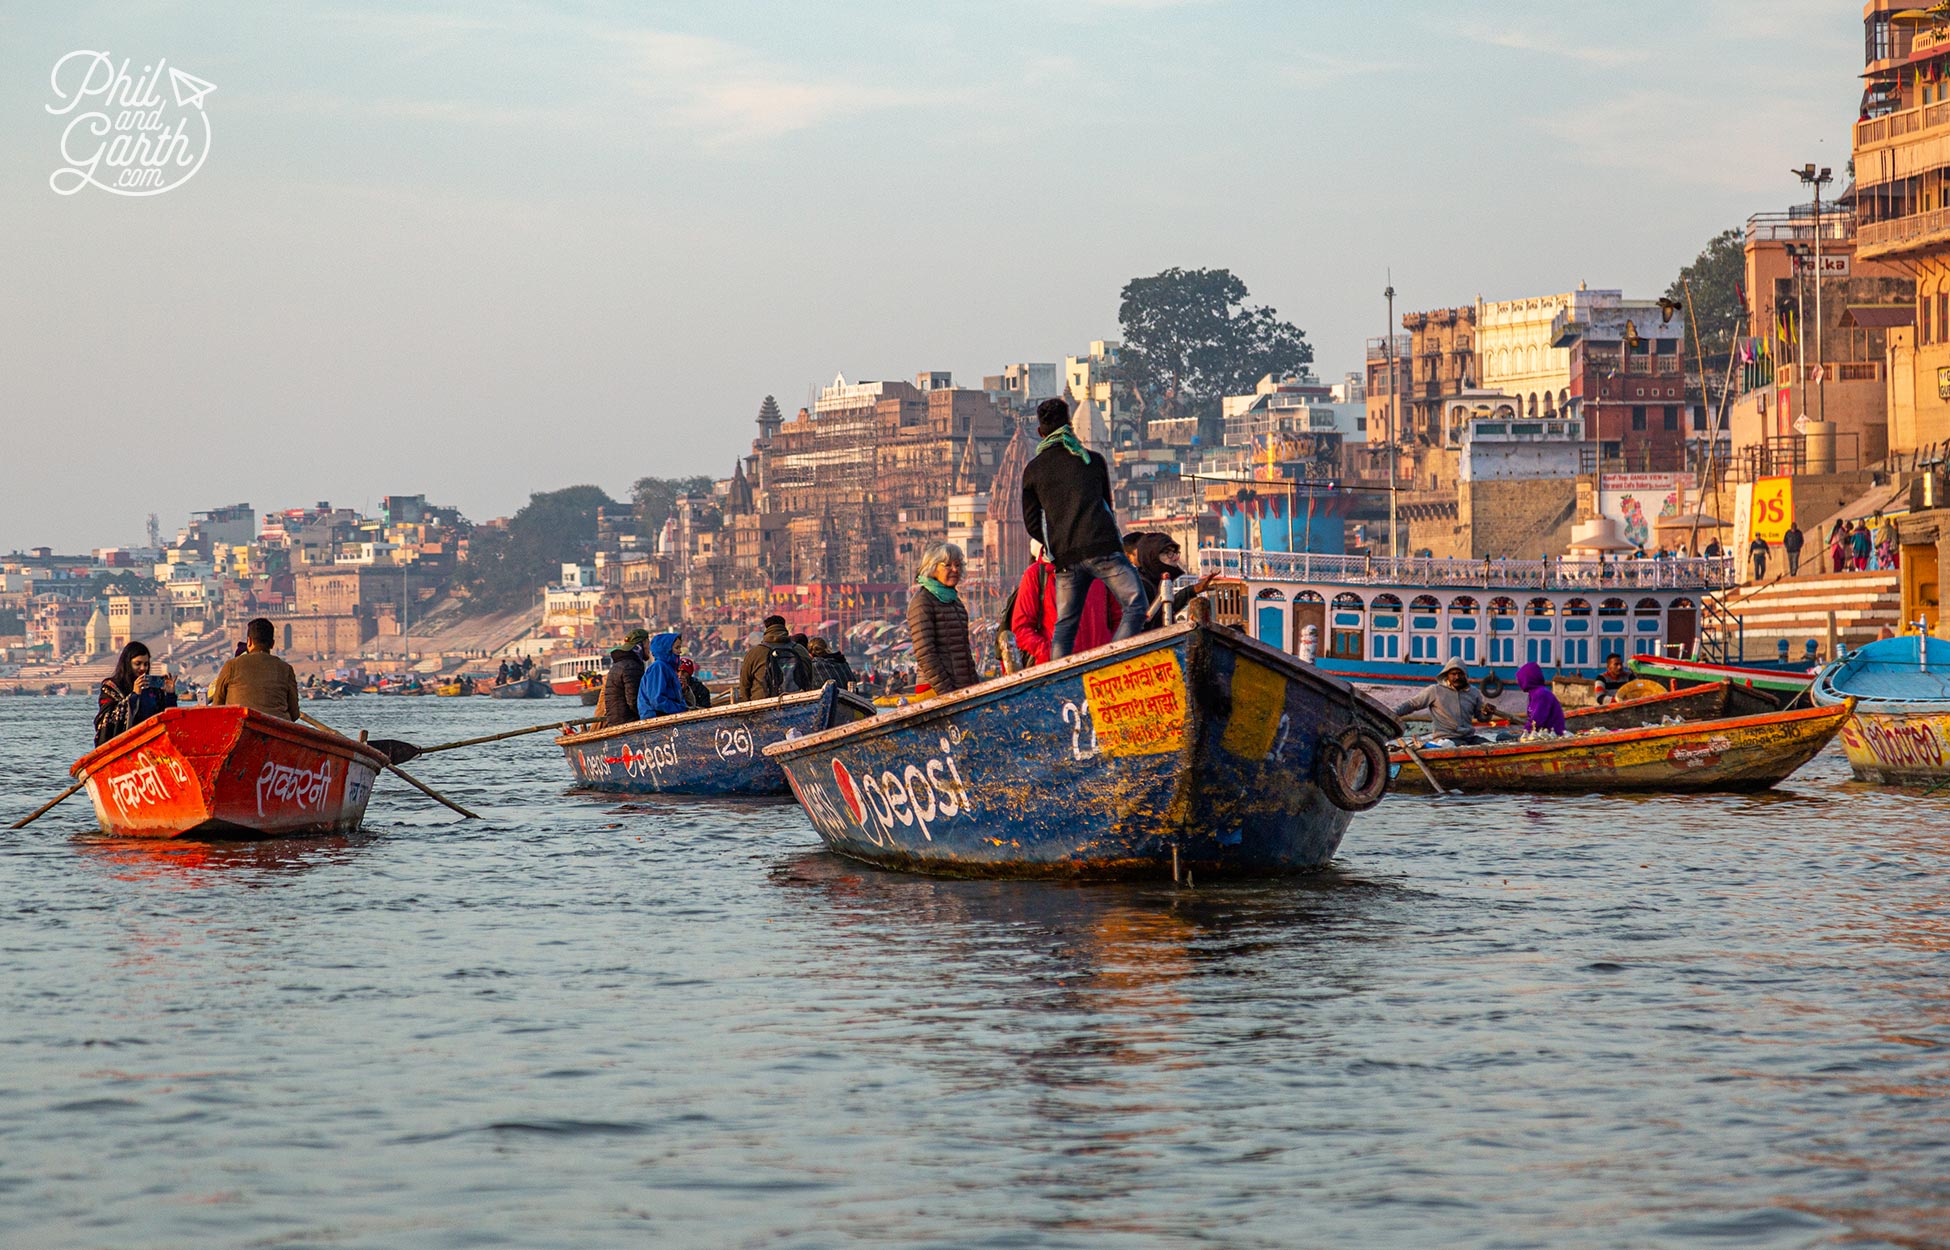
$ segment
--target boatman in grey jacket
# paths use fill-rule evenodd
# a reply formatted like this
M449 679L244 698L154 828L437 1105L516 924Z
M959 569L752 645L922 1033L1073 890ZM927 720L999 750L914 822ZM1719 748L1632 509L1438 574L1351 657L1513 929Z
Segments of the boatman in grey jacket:
M1436 682L1394 710L1398 718L1426 708L1430 712L1436 737L1451 738L1459 744L1480 741L1474 731L1475 723L1488 719L1484 696L1470 685L1465 667L1460 660L1451 659L1440 671Z

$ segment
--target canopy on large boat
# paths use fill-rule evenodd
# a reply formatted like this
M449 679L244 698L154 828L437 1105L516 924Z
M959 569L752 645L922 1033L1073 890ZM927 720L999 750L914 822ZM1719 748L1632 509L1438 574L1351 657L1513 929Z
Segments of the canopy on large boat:
M1827 667L1817 680L1818 701L1829 702L1852 696L1866 701L1950 703L1950 641L1919 634L1881 640L1867 645Z

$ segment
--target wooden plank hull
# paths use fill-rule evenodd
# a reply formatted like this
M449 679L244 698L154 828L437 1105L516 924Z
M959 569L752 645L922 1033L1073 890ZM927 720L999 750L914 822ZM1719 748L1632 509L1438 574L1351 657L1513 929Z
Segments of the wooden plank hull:
M1950 710L1899 712L1862 711L1860 704L1841 729L1840 738L1855 778L1867 782L1891 785L1933 784L1950 778Z
M1810 760L1840 732L1849 710L1838 706L1634 729L1530 743L1517 742L1425 750L1419 753L1444 788L1468 792L1679 792L1756 790L1770 788ZM1405 753L1395 755L1396 787L1405 790L1427 790L1426 779Z
M1814 673L1783 668L1765 668L1747 665L1719 665L1706 662L1641 655L1630 659L1629 666L1636 674L1660 680L1676 680L1688 683L1711 683L1723 681L1792 696L1806 690L1813 680Z
M1169 878L1175 868L1202 877L1285 874L1319 869L1333 858L1351 815L1330 801L1320 771L1330 769L1341 737L1359 732L1377 743L1401 732L1385 710L1346 684L1236 631L1186 624L1147 634L884 714L874 720L769 749L829 850L880 866L942 875L1091 878Z
M125 732L75 763L72 773L89 777L87 788L103 831L120 836L145 837L266 838L356 831L384 757L350 740L238 707L171 709Z
M821 690L685 713L557 738L578 787L610 793L727 796L785 795L791 791L782 770L762 753L767 746L873 715L871 703L830 686Z

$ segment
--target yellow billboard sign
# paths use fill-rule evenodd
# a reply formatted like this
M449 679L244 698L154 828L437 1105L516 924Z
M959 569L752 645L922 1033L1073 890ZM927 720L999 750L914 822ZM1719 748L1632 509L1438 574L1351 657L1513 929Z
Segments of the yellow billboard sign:
M1771 544L1779 544L1793 519L1792 492L1792 478L1785 476L1760 478L1753 483L1750 518L1750 532Z

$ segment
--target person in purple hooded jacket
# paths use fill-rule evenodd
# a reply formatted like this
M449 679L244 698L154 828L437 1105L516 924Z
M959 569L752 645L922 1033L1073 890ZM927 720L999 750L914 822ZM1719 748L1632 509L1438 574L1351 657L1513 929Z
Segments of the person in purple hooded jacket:
M1565 715L1562 706L1544 677L1541 667L1536 662L1528 662L1520 667L1516 675L1519 689L1529 694L1525 728L1527 732L1545 730L1561 735L1566 733Z

